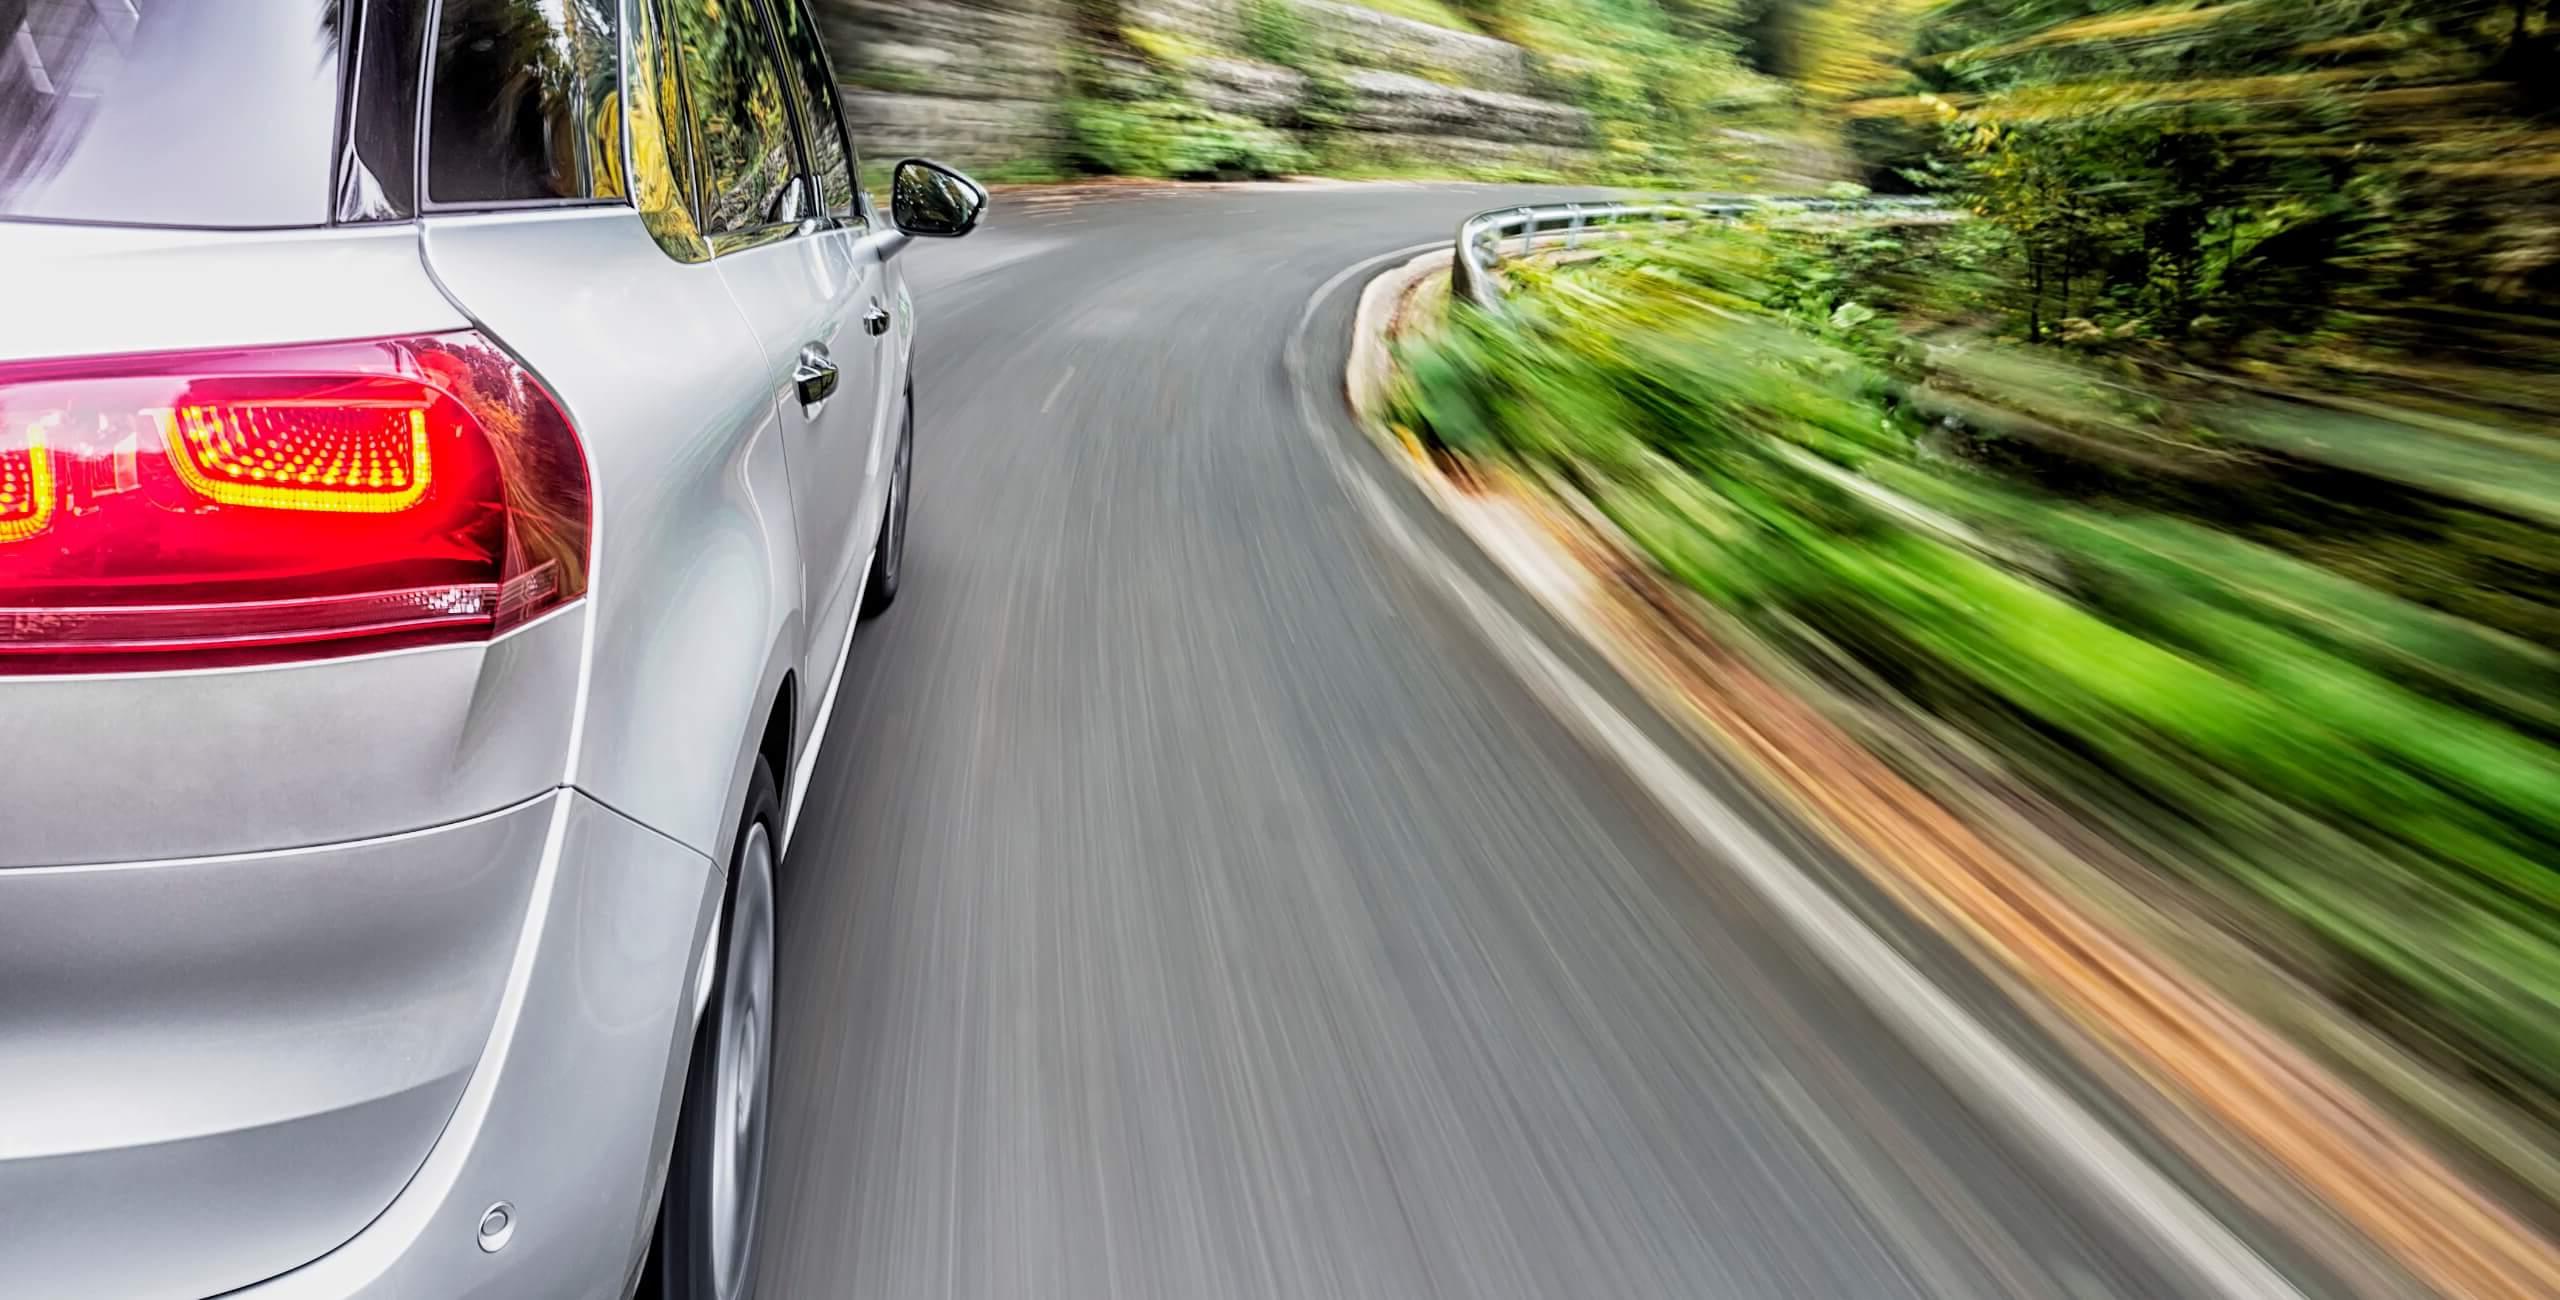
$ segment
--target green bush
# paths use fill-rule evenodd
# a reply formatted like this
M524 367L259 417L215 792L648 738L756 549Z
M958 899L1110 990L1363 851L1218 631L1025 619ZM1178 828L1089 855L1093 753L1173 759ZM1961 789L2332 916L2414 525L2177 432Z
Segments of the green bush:
M1124 101L1086 100L1068 106L1072 161L1088 171L1182 179L1225 179L1278 176L1304 169L1306 156L1282 133L1244 118L1173 100Z

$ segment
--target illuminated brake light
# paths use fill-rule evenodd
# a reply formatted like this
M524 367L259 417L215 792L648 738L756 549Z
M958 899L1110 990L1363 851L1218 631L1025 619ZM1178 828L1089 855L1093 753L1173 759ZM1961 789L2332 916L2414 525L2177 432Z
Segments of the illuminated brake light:
M436 642L484 640L584 594L591 522L584 457L564 413L528 372L483 336L470 333L226 352L0 363L0 673L128 670L313 657Z
M182 406L167 415L166 439L171 465L191 488L214 502L270 508L384 514L415 507L431 483L432 465L425 413L433 395L422 389L405 399L357 402L271 400Z
M0 449L0 544L33 537L47 527L54 509L54 487L51 463L41 427L30 427L23 435L23 442L16 448Z

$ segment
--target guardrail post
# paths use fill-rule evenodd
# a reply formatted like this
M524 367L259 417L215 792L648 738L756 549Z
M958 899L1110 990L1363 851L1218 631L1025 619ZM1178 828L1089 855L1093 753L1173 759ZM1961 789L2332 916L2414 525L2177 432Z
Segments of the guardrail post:
M1568 207L1568 221L1565 247L1570 250L1578 247L1579 236L1583 222L1582 206L1578 203L1570 203Z
M1522 225L1521 236L1521 252L1524 257L1532 250L1536 225L1536 221L1533 211L1529 207L1523 206L1517 210Z

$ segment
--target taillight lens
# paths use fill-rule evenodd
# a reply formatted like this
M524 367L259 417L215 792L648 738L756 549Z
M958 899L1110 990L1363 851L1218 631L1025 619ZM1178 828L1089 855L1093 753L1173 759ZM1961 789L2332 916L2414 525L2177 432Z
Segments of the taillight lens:
M426 643L486 639L584 593L590 518L585 460L564 412L531 375L481 334L467 333L250 350L0 364L0 673L100 671L315 657Z

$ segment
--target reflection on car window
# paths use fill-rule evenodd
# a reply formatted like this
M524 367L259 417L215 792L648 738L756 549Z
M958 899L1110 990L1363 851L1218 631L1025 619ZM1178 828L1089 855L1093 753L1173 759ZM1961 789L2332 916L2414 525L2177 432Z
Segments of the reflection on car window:
M338 0L118 0L0 0L0 216L95 222L231 227L314 225L328 220L342 25Z
M807 187L802 183L782 80L754 0L671 0L674 37L692 110L695 140L702 167L702 232L712 237L775 223L797 221L808 214Z
M428 164L429 198L442 203L614 197L623 194L618 38L619 0L443 0L436 34Z
M858 217L853 204L852 152L843 129L840 95L807 0L774 0L786 57L796 75L811 164L815 168L822 206L829 214Z

